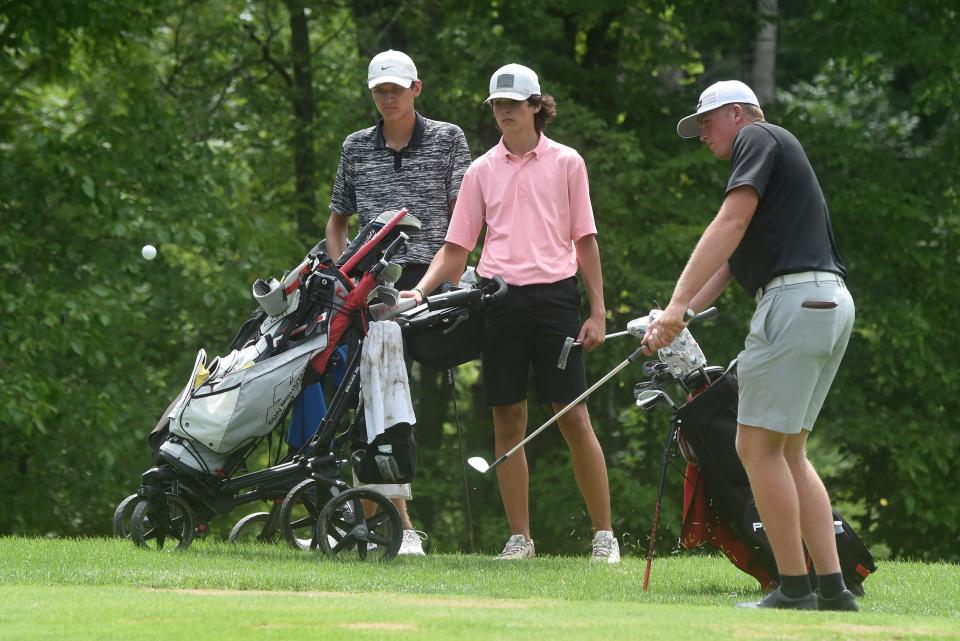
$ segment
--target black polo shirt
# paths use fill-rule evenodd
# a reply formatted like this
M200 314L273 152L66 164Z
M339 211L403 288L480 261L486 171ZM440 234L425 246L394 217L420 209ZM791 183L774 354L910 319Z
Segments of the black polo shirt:
M775 276L814 270L832 272L845 277L846 271L835 241L827 205L815 173L799 141L786 129L764 122L755 122L741 129L734 142L731 157L731 169L726 192L744 185L751 185L760 196L757 209L743 238L729 260L733 275L751 296Z
M428 264L443 244L449 220L448 203L457 197L463 176L471 161L464 132L454 124L424 118L418 112L413 135L407 146L398 151L387 147L383 134L383 120L373 127L354 132L343 143L340 163L331 196L330 211L342 215L359 214L361 227L384 211L405 208L422 222L421 232L411 236L404 252L396 258L399 264Z

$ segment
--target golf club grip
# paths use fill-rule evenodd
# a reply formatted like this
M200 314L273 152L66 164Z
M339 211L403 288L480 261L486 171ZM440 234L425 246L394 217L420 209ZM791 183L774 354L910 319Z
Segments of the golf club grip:
M712 306L696 314L687 321L686 317L683 319L690 324L694 324L703 321L712 319L718 317L718 309L714 306Z
M615 338L630 334L625 330L623 331L617 332L605 335L604 340L608 340L614 338ZM582 341L577 340L572 343L572 346L578 347L583 345Z

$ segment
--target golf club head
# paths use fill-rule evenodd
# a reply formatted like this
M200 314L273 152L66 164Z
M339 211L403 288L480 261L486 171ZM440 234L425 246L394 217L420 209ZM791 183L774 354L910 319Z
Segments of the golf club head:
M557 366L560 370L565 370L570 351L575 343L575 339L572 337L567 337L564 342L560 355Z
M642 366L642 375L648 378L652 378L661 371L665 366L660 360L650 360L644 362Z
M371 317L375 321L380 321L394 317L404 312L417 307L415 299L411 298L405 298L399 300L396 305L390 306L385 303L376 303L369 306L368 308Z
M646 389L636 395L636 405L643 410L649 410L663 402L668 402L673 408L674 404L664 391L657 389Z
M484 473L489 470L489 465L484 458L477 456L469 457L467 461L469 465L479 472Z
M380 283L388 283L392 285L397 282L402 274L402 266L395 263L389 263L386 268L382 271L380 278Z
M388 307L392 307L396 306L399 300L399 291L392 287L388 287L383 285L377 286L377 297L379 301L385 303Z
M634 389L634 393L635 399L641 393L647 390L653 389L657 389L657 382L652 380L647 381L643 381L635 384Z

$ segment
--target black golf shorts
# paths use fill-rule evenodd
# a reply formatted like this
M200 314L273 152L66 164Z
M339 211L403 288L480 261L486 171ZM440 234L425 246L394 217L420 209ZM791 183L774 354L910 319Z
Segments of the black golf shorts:
M487 334L483 351L483 378L488 406L510 405L527 399L529 374L532 365L537 398L541 402L568 403L587 390L582 348L571 348L565 369L558 368L558 362L566 337L576 338L581 328L579 312L580 299L575 276L555 283L520 286L510 286L504 299L487 310Z

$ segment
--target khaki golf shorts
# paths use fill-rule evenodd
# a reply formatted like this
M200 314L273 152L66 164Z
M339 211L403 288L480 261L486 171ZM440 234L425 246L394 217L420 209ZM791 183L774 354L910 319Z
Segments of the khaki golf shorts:
M740 424L767 429L787 434L797 434L803 429L812 430L845 352L855 317L855 304L845 285L841 282L811 282L767 288L753 316L744 349L738 357L739 401L738 420Z

